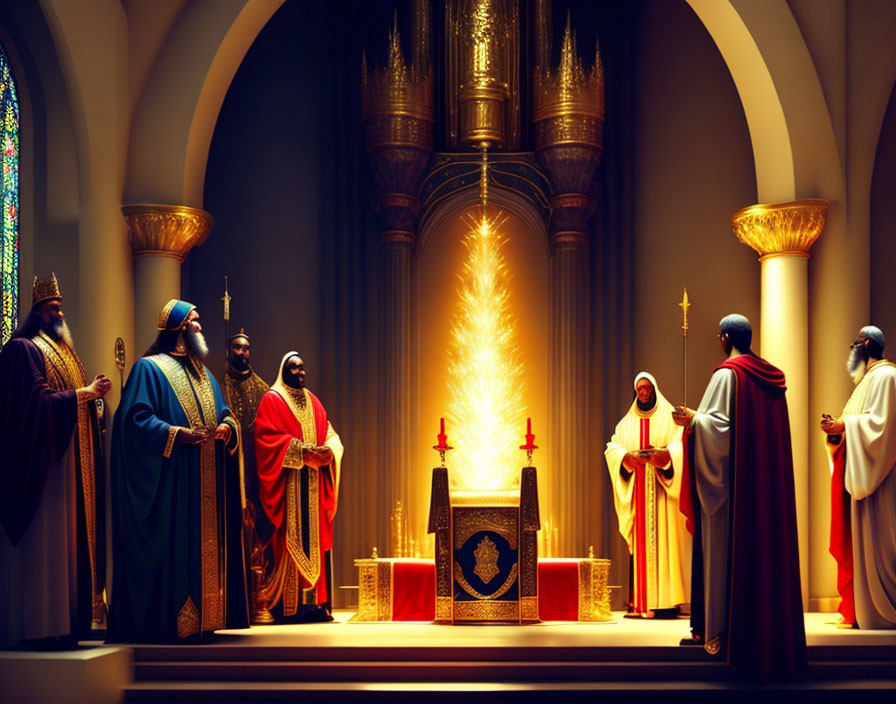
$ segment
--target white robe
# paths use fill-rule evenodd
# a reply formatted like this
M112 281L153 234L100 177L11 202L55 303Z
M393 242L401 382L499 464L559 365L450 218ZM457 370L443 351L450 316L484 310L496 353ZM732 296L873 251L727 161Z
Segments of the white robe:
M634 492L634 475L623 476L620 470L624 456L629 451L640 449L640 419L649 416L650 444L655 447L667 447L672 459L673 478L667 482L656 479L653 465L646 466L647 477L653 484L651 493L655 498L655 521L647 521L655 527L648 539L655 542L648 548L647 599L649 609L663 609L689 603L690 597L691 540L679 507L682 460L682 429L674 424L671 417L673 407L660 393L653 378L649 377L657 394L657 403L649 414L640 413L635 402L618 424L605 452L605 457L614 489L614 500L620 532L627 542L630 554L634 554L635 501Z
M861 629L896 628L896 470L896 367L884 361L872 365L854 391L844 411L846 452L845 487L851 498L851 521L856 619Z
M727 623L728 597L727 571L728 566L731 429L734 413L736 377L732 369L717 369L712 376L693 420L693 468L701 514L705 624L705 639L708 644L726 629Z

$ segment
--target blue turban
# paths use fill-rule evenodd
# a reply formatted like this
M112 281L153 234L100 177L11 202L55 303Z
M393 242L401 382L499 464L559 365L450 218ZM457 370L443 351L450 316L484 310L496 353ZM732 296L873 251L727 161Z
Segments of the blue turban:
M157 326L157 329L161 331L178 331L182 329L189 313L197 307L186 301L175 299L171 299L166 304L160 314Z

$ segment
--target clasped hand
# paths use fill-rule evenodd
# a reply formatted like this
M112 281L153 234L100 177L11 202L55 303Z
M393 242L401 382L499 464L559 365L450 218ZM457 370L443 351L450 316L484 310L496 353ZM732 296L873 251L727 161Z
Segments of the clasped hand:
M209 429L204 427L193 429L182 428L178 432L176 438L176 442L180 444L199 444L213 440L221 440L228 444L231 437L232 431L231 427L226 423L221 423L215 429L213 435Z
M643 450L631 451L627 452L622 461L624 467L632 472L645 467L648 463L657 468L667 466L671 461L671 457L668 449L650 447Z
M333 460L333 454L331 449L326 446L306 445L303 449L303 460L306 465L313 468L318 468L330 464Z

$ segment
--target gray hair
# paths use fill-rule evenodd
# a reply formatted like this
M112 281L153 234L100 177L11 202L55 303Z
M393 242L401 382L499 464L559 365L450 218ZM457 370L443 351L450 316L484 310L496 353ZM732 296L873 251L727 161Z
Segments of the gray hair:
M867 338L871 341L869 352L875 357L879 358L882 354L885 347L885 337L882 331L877 327L873 325L868 325L859 330L859 336Z
M745 316L738 314L731 314L722 318L719 324L719 331L728 335L734 347L741 352L749 352L752 339L752 327L749 321Z

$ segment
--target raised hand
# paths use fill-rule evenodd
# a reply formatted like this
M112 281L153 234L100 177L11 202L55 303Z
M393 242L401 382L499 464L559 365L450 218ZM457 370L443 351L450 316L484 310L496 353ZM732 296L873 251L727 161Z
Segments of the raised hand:
M112 383L110 379L101 373L96 375L90 384L82 390L86 392L87 400L93 400L101 398L107 394L111 387Z
M696 415L695 411L682 405L677 405L674 409L672 415L673 422L677 425L682 426L686 426L690 423L692 418Z
M845 423L840 419L834 419L830 414L822 413L820 423L820 427L822 431L829 435L838 435L845 432Z

